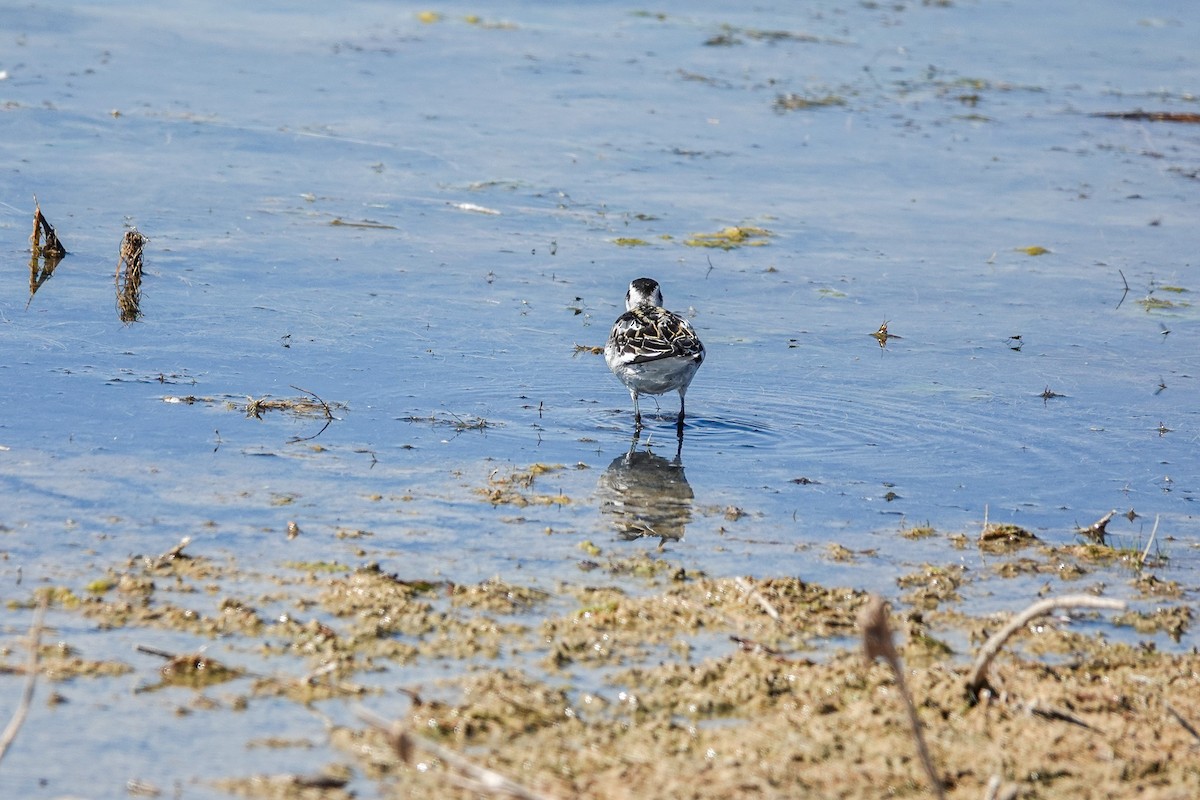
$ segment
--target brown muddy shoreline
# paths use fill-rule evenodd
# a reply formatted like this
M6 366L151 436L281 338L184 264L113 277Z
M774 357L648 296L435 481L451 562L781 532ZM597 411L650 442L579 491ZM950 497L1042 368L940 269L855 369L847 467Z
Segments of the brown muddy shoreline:
M238 712L270 698L297 704L328 720L326 742L287 736L245 742L247 748L300 748L312 751L312 770L301 774L187 775L178 779L234 796L280 798L541 796L546 797L931 797L893 672L862 657L857 616L869 598L865 591L816 585L793 577L752 579L693 575L659 551L620 556L583 541L580 582L543 589L500 578L473 585L400 576L373 564L290 563L276 575L255 576L270 589L257 596L237 594L255 567L205 555L186 540L157 557L135 557L72 585L40 589L14 608L32 608L38 596L97 631L186 634L197 639L196 651L177 653L147 646L129 659L90 659L51 628L44 631L36 668L43 704L63 702L59 689L107 676L138 674L140 693L180 686L191 692L179 715ZM973 577L954 565L930 565L898 581L904 597L888 617L933 762L948 797L1195 797L1200 787L1200 655L1107 640L1110 624L1185 636L1191 623L1190 607L1148 568L1132 575L1143 596L1166 598L1154 612L1063 611L1031 621L1000 649L977 699L968 690L969 661L1008 616L972 617L958 608L958 590ZM1055 548L994 534L964 545L993 548L1013 575L1042 568L1085 570L1123 557L1102 544ZM373 704L395 694L409 697L409 711L400 719L346 726L324 715L334 706L370 718ZM439 664L447 677L424 685L389 684L388 674L423 662ZM8 645L0 672L27 673L24 648ZM238 652L255 652L273 672L233 664ZM295 611L272 619L255 609L282 602ZM135 794L167 791L166 787L138 782ZM970 642L970 652L955 652L950 641ZM941 535L929 529L912 529L910 536Z

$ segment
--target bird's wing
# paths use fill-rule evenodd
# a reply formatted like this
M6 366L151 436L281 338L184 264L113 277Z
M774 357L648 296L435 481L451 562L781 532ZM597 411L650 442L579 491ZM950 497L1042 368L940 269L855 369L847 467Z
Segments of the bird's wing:
M644 363L666 358L685 357L697 357L703 359L704 349L690 323L678 315L658 307L638 307L623 314L615 323L610 338L610 343L625 363Z

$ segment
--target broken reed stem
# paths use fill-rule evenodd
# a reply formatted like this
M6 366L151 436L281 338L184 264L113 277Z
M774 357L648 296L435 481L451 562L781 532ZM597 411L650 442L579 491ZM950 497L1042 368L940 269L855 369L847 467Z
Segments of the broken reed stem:
M1160 515L1156 513L1155 521L1150 538L1139 560L1139 566L1144 566L1148 557L1150 551L1155 541L1156 534L1159 526Z
M19 703L10 721L0 736L0 763L15 739L26 718L32 702L38 671L39 652L44 618L49 603L49 593L43 593L36 611L29 633L30 648L26 671L26 679Z
M1200 742L1200 731L1187 720L1168 703L1164 703L1165 708L1185 730Z
M119 316L122 322L129 323L136 321L140 316L140 289L143 271L143 249L147 239L134 228L125 233L122 243L115 278Z
M735 578L735 584L751 599L759 604L767 615L773 619L777 624L782 622L780 614L768 600L744 577L739 576Z
M1000 630L989 638L981 648L967 680L967 689L969 697L976 698L987 682L987 671L993 659L997 655L1008 639L1032 620L1045 615L1056 609L1085 608L1123 610L1127 607L1123 601L1086 595L1070 595L1057 598L1048 598L1034 603L1015 616Z
M1004 787L1000 775L993 775L985 788L984 800L1016 800L1019 791L1019 787L1015 786Z
M1078 533L1103 545L1106 541L1107 531L1107 525L1112 519L1117 512L1114 508L1091 525L1086 528L1079 529Z
M892 670L900 693L905 703L912 733L920 759L936 795L940 800L944 799L944 789L934 766L925 741L914 701L907 687L902 664L894 645L892 633L888 620L888 605L879 595L871 595L867 603L859 613L858 624L863 637L864 653L869 664L877 658L882 658Z
M548 800L547 796L535 793L498 772L478 765L455 751L420 736L411 735L396 723L390 723L365 708L357 708L356 715L369 725L385 734L397 755L407 763L412 761L414 748L424 750L442 761L458 775L452 773L447 777L456 785L478 794L499 797L512 797L521 800Z
M184 536L179 543L174 546L157 557L153 562L157 565L162 565L181 557L185 548L190 544L192 540L190 536Z
M33 219L33 228L30 239L31 250L35 258L42 255L60 259L68 253L59 240L53 227L46 219L42 213L35 194L35 211Z

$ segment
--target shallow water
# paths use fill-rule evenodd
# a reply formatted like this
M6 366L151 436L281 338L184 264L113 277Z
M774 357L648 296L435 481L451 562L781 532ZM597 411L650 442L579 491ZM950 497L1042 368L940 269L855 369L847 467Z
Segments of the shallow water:
M655 537L627 542L612 510L613 487L662 480L680 508L668 554L709 574L794 574L896 594L895 578L929 561L988 571L991 559L939 537L912 542L896 534L912 523L975 536L984 520L1015 523L1058 545L1112 508L1141 515L1111 523L1119 544L1144 545L1155 522L1169 564L1159 574L1196 591L1200 551L1193 504L1199 491L1196 326L1200 126L1091 117L1093 111L1197 111L1196 11L1188 2L1051 7L1023 0L1001 4L767 4L733 12L668 4L648 14L620 4L444 6L433 24L390 4L357 3L317 9L270 2L245 11L200 1L152 11L129 3L82 4L66 11L6 6L0 73L3 253L9 266L0 295L0 584L10 600L193 536L194 546L262 564L350 557L355 546L402 573L475 581L502 573L533 583L576 580L581 539L609 547L654 547ZM691 315L709 354L688 395L689 420L677 469L671 396L638 444L653 477L620 474L633 426L629 397L596 357L572 346L602 344L631 277L657 277L670 307ZM83 783L36 788L39 749L73 731L97 749L86 707L127 704L129 681L115 680L44 727L31 723L4 768L30 797L82 791ZM129 742L107 740L93 779L114 787L154 757L165 775L211 773L213 764L246 763L241 740L211 746L212 764L175 763L149 729ZM118 321L112 275L126 224L149 236L140 322ZM479 486L531 463L564 464L536 484L572 502L519 510L480 501ZM71 253L30 298L27 243L33 194ZM323 419L272 412L253 420L228 404L311 393L341 406L322 434ZM1033 577L974 585L965 601L972 612L1021 607L1046 581ZM687 238L735 225L769 229L764 245L724 250L686 246ZM1053 585L1137 599L1123 571ZM838 104L781 111L776 100L791 94ZM848 563L822 557L830 542L868 554ZM29 616L6 611L5 634L15 640ZM868 335L886 321L894 338L883 349ZM337 532L370 532L349 545ZM289 520L305 533L285 541Z

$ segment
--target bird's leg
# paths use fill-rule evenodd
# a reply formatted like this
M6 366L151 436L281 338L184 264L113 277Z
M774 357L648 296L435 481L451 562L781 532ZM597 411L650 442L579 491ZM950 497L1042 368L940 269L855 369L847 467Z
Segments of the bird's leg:
M677 421L677 433L679 438L682 439L684 427L685 411L684 393L681 390L680 395L680 409Z
M642 426L642 422L638 399L638 393L634 390L631 389L630 391L634 406L635 412L635 430L640 433Z

